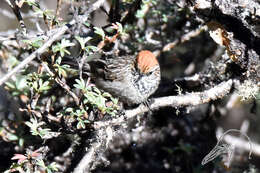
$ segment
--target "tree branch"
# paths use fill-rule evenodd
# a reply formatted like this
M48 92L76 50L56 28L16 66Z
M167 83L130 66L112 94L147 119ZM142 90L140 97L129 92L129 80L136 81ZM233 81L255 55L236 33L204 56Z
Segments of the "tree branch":
M202 91L204 92L199 92L189 93L184 95L172 96L157 98L155 98L153 103L150 105L150 109L154 110L163 107L177 107L190 106L194 106L210 102L210 101L219 99L224 97L229 94L230 91L233 83L233 82L230 78L230 80L223 82L216 86L208 90ZM116 125L120 124L128 119L132 118L138 115L149 111L149 108L142 104L137 107L137 108L125 111L125 116L123 116L108 121L102 122L95 122L94 126L95 130L105 126L112 125Z

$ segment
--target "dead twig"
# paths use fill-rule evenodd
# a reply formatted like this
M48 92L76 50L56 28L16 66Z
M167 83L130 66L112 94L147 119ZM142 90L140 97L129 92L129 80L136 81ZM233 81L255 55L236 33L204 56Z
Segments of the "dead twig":
M67 92L73 99L78 106L80 102L80 100L75 93L72 92L69 86L58 77L53 73L45 63L43 63L43 66L48 73L53 77L54 77L55 81L66 91L67 91Z
M179 38L172 42L167 44L167 45L164 46L162 51L164 52L169 51L169 50L174 48L177 44L183 43L200 34L201 32L204 28L205 27L201 27L199 28L198 28L187 33L181 36L181 38Z
M5 0L9 6L10 6L14 13L16 17L19 22L20 26L22 30L22 32L24 35L28 32L27 31L24 21L20 12L20 9L17 4L19 2L14 1L16 2L12 3L11 4L10 0Z
M59 17L60 13L61 2L63 2L61 0L57 0L57 5L55 14L55 18Z

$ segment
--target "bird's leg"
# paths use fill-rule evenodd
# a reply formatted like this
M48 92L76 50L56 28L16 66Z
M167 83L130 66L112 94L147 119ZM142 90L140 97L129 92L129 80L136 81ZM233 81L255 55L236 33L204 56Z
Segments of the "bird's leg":
M149 112L152 112L152 110L150 106L154 101L152 98L150 99L148 99L143 102L143 105L146 106L149 110Z
M125 110L124 109L120 109L118 112L119 117L120 116L123 116L124 120L128 119L127 118L125 112Z
M147 119L147 122L152 122L152 118L153 120L152 116L153 112L151 106L150 105L155 101L152 99L147 99L147 100L143 102L143 105L147 107L148 109L148 111L146 115Z
M125 111L125 107L123 103L121 102L119 102L119 107L118 114L119 116L123 116L126 121Z

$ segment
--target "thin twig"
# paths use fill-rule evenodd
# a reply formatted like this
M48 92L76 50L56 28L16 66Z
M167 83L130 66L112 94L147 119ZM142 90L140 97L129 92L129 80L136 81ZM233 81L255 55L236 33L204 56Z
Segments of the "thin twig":
M6 9L1 9L0 12L1 15L6 17L10 19L15 19L16 17L12 12ZM33 12L28 12L26 13L20 12L24 19L27 18L28 20L36 16L35 15Z
M22 28L22 32L24 35L28 32L27 31L24 21L20 12L20 9L17 5L15 1L13 4L9 1L11 0L5 0L9 6L10 6L14 13L16 17L20 24L21 30Z
M76 103L78 106L80 102L80 100L75 93L73 93L68 85L59 78L55 76L55 75L44 62L43 65L43 66L48 73L53 77L54 77L55 81L66 91L68 92L68 93L73 99Z
M202 27L198 28L187 33L181 36L181 38L177 39L174 41L170 43L169 43L163 47L163 52L169 51L169 50L174 48L177 44L183 43L200 34L201 32L204 28L205 27Z
M63 34L67 31L68 27L66 24L65 26L61 27L59 31L51 37L50 38L49 40L44 43L42 47L41 47L35 51L25 59L18 65L9 72L3 77L0 80L0 86L9 79L9 78L20 70L33 60L36 56L41 54L46 51L45 50L51 46L54 41L55 41Z
M123 17L122 16L121 22L123 25L129 22L131 22L132 19L135 18L135 14L138 9L140 9L142 2L142 0L137 0L133 2L131 6L127 11L126 15Z
M57 0L57 5L55 14L55 18L59 17L60 13L61 1L62 0Z
M72 20L69 24L63 26L57 29L53 29L58 32L55 32L51 37L50 35L49 39L43 44L44 45L35 51L25 59L22 62L0 79L0 86L4 83L12 76L17 73L17 72L23 68L29 63L38 55L40 55L45 52L45 50L51 46L53 42L60 38L72 25L76 24L76 20ZM92 5L84 15L78 17L81 19L79 21L83 23L88 19L89 14L99 8L105 1L106 0L99 0L92 4Z

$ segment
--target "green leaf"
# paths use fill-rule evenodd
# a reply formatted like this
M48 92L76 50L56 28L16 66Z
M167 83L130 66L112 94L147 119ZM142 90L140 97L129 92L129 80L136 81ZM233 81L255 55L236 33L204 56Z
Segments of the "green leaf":
M47 166L47 171L48 173L52 173L53 172L51 171L56 171L57 172L58 171L57 164L58 163L52 162L51 164ZM50 170L51 172L49 172Z
M166 14L163 14L162 17L162 21L166 23L167 21L168 23L168 18Z
M118 104L118 99L116 98L111 97L111 99L114 104Z
M79 80L79 79L74 80L76 81L76 84L73 85L74 87L82 90L85 91L86 87L85 88L86 85L84 80L82 79Z
M46 167L44 161L41 159L37 159L37 160L36 164L44 169L46 169Z
M16 88L14 84L14 83L9 82L5 82L6 86L11 89L15 89Z
M52 130L50 129L47 128L43 129L39 129L39 135L41 138L45 138L46 135L47 137L48 133Z
M116 21L116 25L118 26L118 33L121 33L119 34L123 33L123 27L121 23L117 22Z
M23 89L27 88L26 82L27 80L27 76L20 75L19 77L18 75L15 83L17 89L20 90L25 90Z
M105 92L101 95L104 97L111 97L111 94L107 92Z
M87 27L90 27L91 26L90 23L86 22L83 24Z
M96 52L100 49L99 48L95 46L88 46L84 49L88 52L91 51Z
M36 38L36 39L32 41L31 45L35 48L38 48L42 46L43 45L43 41L42 38Z
M7 64L9 68L12 68L19 64L19 62L21 61L17 60L17 58L13 56L9 56L7 60Z
M51 87L49 84L51 83L48 81L46 81L40 85L39 92L45 91L50 89Z
M30 49L33 47L34 48L38 48L42 46L43 44L43 39L39 37L35 38L30 39L32 40L21 40L29 46L29 50Z
M139 18L144 18L145 17L147 8L149 8L148 4L142 4L141 7L141 9L136 12L136 17Z
M60 66L62 59L62 57L60 56L56 59L55 63L56 61L56 64L59 64Z
M20 147L23 147L24 145L24 139L23 138L19 138L19 139L18 143Z
M93 32L101 36L103 41L105 37L105 33L102 28L94 27L95 31Z
M81 128L85 129L86 126L85 125L84 121L82 119L78 118L77 117L78 122L77 125L77 129L81 129Z
M9 133L8 132L7 137L10 141L17 141L18 139L18 138L15 134Z
M26 3L30 6L38 6L36 2L36 0L25 0L25 4Z
M65 112L73 112L73 108L69 107L65 109Z
M101 92L98 88L94 87L93 86L93 90L99 95L101 95Z
M75 36L75 37L78 41L80 44L82 50L86 49L85 48L85 44L91 39L92 39L92 37L88 37L84 38L79 36Z
M52 46L52 50L54 53L59 52L62 58L65 54L71 55L70 54L70 52L65 48L70 47L71 47L75 45L75 44L69 41L70 40L63 39L62 38L61 43L57 43L56 45Z

